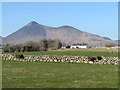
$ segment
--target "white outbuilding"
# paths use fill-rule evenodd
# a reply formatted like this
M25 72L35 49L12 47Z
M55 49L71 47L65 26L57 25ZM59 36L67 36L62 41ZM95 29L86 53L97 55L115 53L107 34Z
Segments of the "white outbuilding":
M74 49L75 48L87 48L87 44L74 44L69 47Z

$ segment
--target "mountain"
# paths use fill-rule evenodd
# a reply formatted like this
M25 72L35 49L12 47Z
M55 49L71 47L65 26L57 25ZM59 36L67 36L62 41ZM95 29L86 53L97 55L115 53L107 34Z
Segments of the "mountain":
M2 45L2 39L3 39L0 35L0 45Z
M3 43L12 43L17 44L24 43L28 41L38 41L44 39L44 38L46 35L46 33L44 29L44 26L41 25L35 22L30 22L29 24L23 27L17 31L13 33L5 38L4 37Z
M25 43L29 41L32 41L37 42L41 40L48 39L57 39L65 43L66 44L83 43L83 42L88 44L90 46L102 46L110 44L115 44L116 46L117 42L106 37L102 37L98 35L93 34L86 32L83 31L70 26L64 25L66 26L56 27L51 27L43 25L40 24L34 21L33 21L29 23L15 32L8 36L4 38L3 39L3 43L5 44L9 43L14 44L18 44Z
M111 39L107 37L103 37L104 39L111 40Z

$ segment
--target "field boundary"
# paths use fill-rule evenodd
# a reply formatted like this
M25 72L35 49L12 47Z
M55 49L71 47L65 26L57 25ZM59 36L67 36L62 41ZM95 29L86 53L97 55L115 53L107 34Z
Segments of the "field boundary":
M107 64L118 65L120 60L119 59L118 57L111 57L97 56L73 56L59 55L60 56L56 55L26 55L20 54L22 55L18 54L1 54L0 57L1 60L8 60L23 61L31 62L35 61L48 62L63 62L67 63L65 62L70 63L80 63L95 64Z

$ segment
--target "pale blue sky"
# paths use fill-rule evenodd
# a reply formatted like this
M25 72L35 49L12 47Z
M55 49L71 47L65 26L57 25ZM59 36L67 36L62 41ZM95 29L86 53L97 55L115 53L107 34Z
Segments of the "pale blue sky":
M3 24L2 35L3 37L7 36L12 33L16 31L28 23L32 21L35 21L41 24L49 26L58 27L63 25L67 25L72 26L81 30L102 36L112 38L110 39L117 40L118 38L118 3L116 2L74 2L76 3L70 2L43 2L34 2L36 3L30 2L11 2L5 3L6 2L2 3L2 26Z

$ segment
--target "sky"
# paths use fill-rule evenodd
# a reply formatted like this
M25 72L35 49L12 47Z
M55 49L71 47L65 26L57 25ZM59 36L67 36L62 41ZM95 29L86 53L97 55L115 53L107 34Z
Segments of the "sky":
M1 25L2 29L2 36L5 37L16 31L27 24L32 21L35 21L39 23L40 24L48 26L57 27L65 25L68 25L74 27L83 31L99 35L104 37L108 37L114 40L117 40L118 38L118 3L116 2L3 2L2 5L2 26Z

